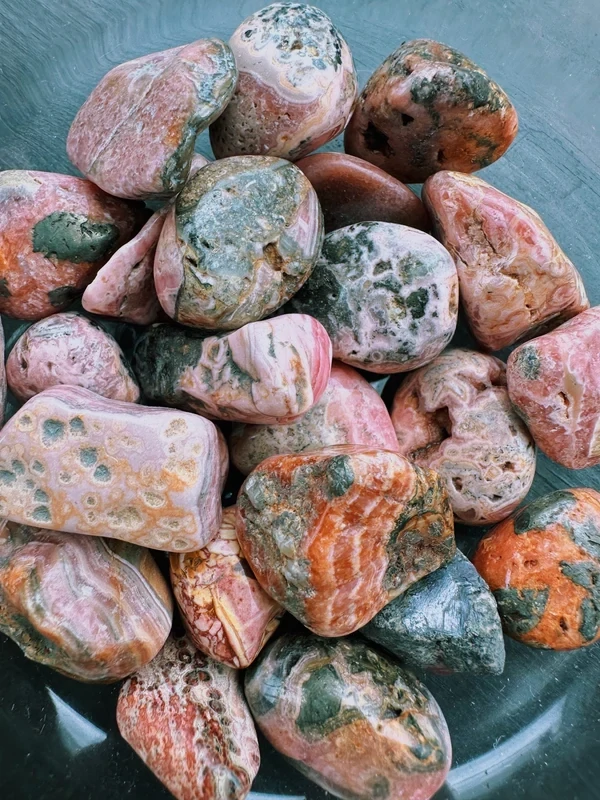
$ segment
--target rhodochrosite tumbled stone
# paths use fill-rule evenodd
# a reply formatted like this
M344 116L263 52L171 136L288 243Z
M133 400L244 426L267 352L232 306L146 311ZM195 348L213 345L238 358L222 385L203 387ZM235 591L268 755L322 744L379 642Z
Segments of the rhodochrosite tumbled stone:
M285 425L234 425L230 441L231 460L243 474L248 474L266 458L273 455L317 450L327 446L342 444L355 444L368 445L376 449L397 450L398 446L394 429L388 412L380 396L358 372L343 364L334 362L326 389L316 405L296 421Z
M526 496L535 475L536 456L534 443L526 427L512 408L506 387L505 365L492 356L465 349L449 349L429 364L405 378L395 396L392 417L401 453L419 465L429 467L439 473L446 485L453 511L458 519L468 524L487 524L498 521L509 515Z
M135 353L135 367L143 392L149 399L188 409L211 418L270 424L286 423L308 411L319 399L325 390L330 373L331 357L331 343L323 326L310 316L290 314L246 325L241 329L225 335L208 337L197 331L165 325L151 327L138 342Z
M107 399L79 387L56 386L33 397L9 420L0 433L0 515L17 522L68 532L110 537L154 548L175 551L191 551L203 546L217 533L221 518L220 487L223 466L220 446L215 426L201 417L168 409L143 407Z
M516 111L502 89L478 66L461 53L436 41L421 39L404 43L391 54L372 75L359 98L345 135L345 151L374 163L402 181L420 183L437 171L447 169L470 173L491 164L507 150L517 134L518 124Z
M9 387L18 400L25 401L47 388L57 385L81 386L107 398L124 401L135 402L139 399L139 389L123 353L115 339L96 323L75 312L58 313L30 326L16 342L6 362L6 372Z
M243 695L238 672L203 655L185 638L169 639L159 655L124 683L119 696L117 708L117 722L120 733L156 776L178 800L244 800L261 763L254 724Z
M294 294L311 273L320 251L323 234L322 217L316 193L303 173L288 161L268 157L244 156L211 163L200 170L186 185L167 217L157 247L154 271L156 288L161 305L170 317L183 324L213 330L233 329L259 319L278 308Z
M275 631L284 612L282 608L264 592L252 574L240 548L235 530L236 508L232 506L223 510L223 516L219 534L202 550L184 554L172 554L170 561L171 583L189 635L195 645L216 660L237 668L247 667L255 658L265 643Z
M379 373L410 371L435 358L451 339L456 326L458 307L458 278L451 256L432 236L412 228L385 222L362 222L334 231L325 237L321 256L310 278L289 305L294 311L310 314L324 324L332 340L334 358L356 367Z
M431 470L414 467L399 454L350 444L302 454L274 456L264 461L245 481L238 497L237 536L250 566L264 589L307 627L322 636L344 636L363 626L388 602L418 580L453 557L455 549L452 514L441 480Z
M407 663L419 668L442 673L459 673L463 672L501 674L504 668L505 652L501 623L495 599L486 584L470 561L458 549L453 560L420 580L382 609L361 631L364 636L381 645Z
M148 199L172 196L181 189L187 179L198 133L205 128L221 113L234 91L237 75L234 57L229 47L218 39L202 39L190 44L147 55L115 67L101 80L79 111L70 129L67 141L67 151L72 163L91 180L106 191L119 197Z
M142 207L109 196L89 181L54 173L12 170L0 173L0 312L8 316L30 320L36 320L62 310L77 298L114 251L130 239L145 217Z
M512 403L526 422L537 444L550 458L571 469L589 467L600 463L600 306L584 312L555 330L516 349L509 358L507 370L508 388Z
M337 797L347 800L428 800L443 783L451 763L451 742L446 722L436 701L419 681L390 658L357 639L331 641L308 636L288 636L274 641L246 674L245 689L250 708L261 731L275 748L285 755L299 771Z
M357 93L357 81L351 54L347 44L325 13L316 7L304 4L276 3L255 12L238 27L229 41L239 69L239 80L235 94L224 112L210 128L211 146L217 158L241 154L254 154L280 156L294 160L316 149L339 134L347 123Z
M45 530L3 521L0 530L0 630L16 642L28 658L51 667L72 678L87 682L111 682L127 676L152 659L163 646L171 629L172 602L169 590L149 551L126 543Z
M529 504L514 517L496 526L480 543L474 559L474 565L495 595L505 631L508 635L530 646L560 650L582 647L600 639L600 494L592 489L558 490Z
M579 274L535 211L474 176L451 172L441 172L429 179L423 188L423 198L430 213L436 234L454 257L459 277L461 302L474 335L484 348L498 350L552 328L590 306Z
M361 159L341 153L317 153L300 160L297 165L309 179L316 191L324 214L325 228L327 232L358 222L375 220L397 223L425 230L429 227L428 216L420 199L405 185L377 167Z

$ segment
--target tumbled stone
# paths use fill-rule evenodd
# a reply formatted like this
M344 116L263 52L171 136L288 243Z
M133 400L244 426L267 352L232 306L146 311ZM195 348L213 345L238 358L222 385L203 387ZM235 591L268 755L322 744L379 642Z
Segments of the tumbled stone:
M294 294L309 276L319 255L323 237L322 217L316 193L302 171L286 160L255 156L243 156L212 163L201 169L188 183L167 215L156 250L154 272L157 295L165 312L179 323L210 330L230 330L259 319L276 310Z
M402 43L373 73L359 98L345 134L345 148L347 152L371 162L404 182L419 183L440 170L453 170L470 173L487 166L504 154L516 136L518 128L517 113L504 91L477 65L461 53L436 41L420 39Z
M331 343L323 325L306 315L289 314L247 325L229 334L208 337L202 332L166 325L158 325L151 328L139 339L135 352L134 364L143 392L150 400L187 409L210 418L263 424L278 424L290 422L306 412L320 399L326 387L330 372L331 358Z
M405 185L377 167L362 159L341 153L315 153L297 162L297 166L304 172L316 190L324 216L326 232L364 221L383 221L401 224L424 230L429 228L428 216L420 199Z
M6 401L7 387L6 370L4 358L0 358L0 428L4 421ZM5 347L5 342L4 329L1 317L0 318L0 353L4 355Z
M8 316L30 320L37 320L63 309L79 296L98 270L116 250L131 238L145 217L142 207L109 196L89 181L60 174L20 170L0 171L0 312Z
M526 427L512 408L506 387L505 364L492 356L465 349L449 349L429 364L407 377L396 393L391 413L401 453L415 463L435 470L444 480L455 516L458 520L471 525L484 525L499 521L509 515L526 496L535 475L536 455L534 443Z
M382 646L408 664L418 668L446 674L450 673L501 674L504 668L505 652L501 623L495 600L487 585L467 558L458 550L451 561L420 580L382 609L361 631L365 637Z
M399 454L348 444L300 454L274 456L266 460L245 480L238 497L237 534L244 554L262 587L310 630L322 636L344 636L365 625L381 608L419 579L451 559L455 550L452 515L443 483L433 471L413 466Z
M127 543L39 529L2 520L0 524L0 630L19 645L27 657L79 681L104 683L124 678L151 660L163 646L170 632L173 608L169 589L149 551Z
M210 129L211 145L217 159L242 154L273 155L295 160L318 148L342 132L350 115L357 91L357 80L351 53L346 42L325 13L316 7L304 4L274 3L252 14L236 30L229 41L239 69L239 81L231 102Z
M461 303L473 333L482 346L490 350L498 350L551 329L586 309L589 305L581 277L535 211L474 176L450 172L441 172L429 179L424 186L422 195L430 214L436 235L454 257L459 277Z
M124 683L120 693L117 706L117 722L121 735L177 800L244 800L260 765L260 754L253 721L245 701L238 672L209 658L196 650L187 638L170 639L156 658Z
M224 509L220 532L204 549L191 553L170 555L171 584L190 639L196 647L216 660L235 668L244 668L251 664L276 629L284 611L261 587L252 573L241 551L235 530L236 507L232 506Z
M368 445L375 449L398 450L396 435L387 408L379 395L359 373L344 364L334 362L326 389L316 405L296 421L285 425L234 425L230 440L231 460L243 474L247 475L266 458L276 454L299 453L339 444L353 444Z
M126 198L154 199L172 196L182 188L188 176L196 138L225 108L235 88L237 73L234 56L229 47L218 38L199 40L190 44L143 56L115 67L100 81L79 111L71 126L67 141L67 153L73 164L87 177L110 194Z
M600 305L584 312L553 331L517 348L509 357L507 369L508 390L514 407L526 422L538 446L553 460L570 469L579 469L600 464L600 373L598 369L598 354L600 350Z
M9 420L0 433L0 515L13 521L66 532L109 537L168 551L192 551L202 547L217 534L221 517L220 490L223 462L215 426L199 416L162 408L150 408L107 399L80 387L56 386L33 397Z
M6 374L9 387L18 400L23 402L46 389L58 385L80 386L105 397L120 401L138 402L140 391L122 351L114 338L96 323L75 312L62 312L35 323L18 338L6 362Z
M556 491L532 502L512 518L501 523L482 539L474 558L474 565L495 595L505 631L508 635L530 646L558 650L574 649L591 644L600 638L600 494L592 489L582 488Z
M403 372L415 369L436 357L452 338L456 325L458 309L458 279L451 256L432 236L409 227L383 222L362 222L334 231L325 237L321 256L309 280L289 304L292 310L313 316L322 323L331 337L334 357L352 366L378 373Z
M287 757L292 765L307 777L337 797L347 800L428 800L443 784L451 762L451 746L449 732L441 710L425 686L388 656L356 639L331 641L308 636L286 636L273 642L246 675L245 690L250 707L259 728L273 746Z

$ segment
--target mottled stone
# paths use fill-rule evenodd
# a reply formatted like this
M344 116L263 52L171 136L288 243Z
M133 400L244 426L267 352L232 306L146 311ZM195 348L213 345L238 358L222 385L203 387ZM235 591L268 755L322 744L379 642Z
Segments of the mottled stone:
M0 312L8 316L30 320L37 320L63 309L80 295L99 269L117 249L130 239L145 217L142 207L109 196L89 181L60 174L29 171L10 170L0 173Z
M231 458L236 467L244 474L248 474L265 459L273 455L289 453L299 453L338 444L357 444L370 446L374 449L398 450L396 435L388 412L380 396L358 372L343 364L334 362L326 389L316 405L296 421L285 425L234 425L230 441Z
M309 410L322 396L329 378L331 361L331 343L323 326L309 316L289 314L247 325L233 333L207 337L202 332L166 325L158 325L151 328L140 338L136 347L134 365L144 394L151 400L191 410L206 417L260 424L277 424L290 422Z
M430 214L436 235L454 257L459 277L461 303L473 333L483 347L490 350L498 350L551 329L588 308L589 304L580 275L560 247L536 212L476 177L452 172L441 172L429 179L424 186L422 195Z
M219 534L202 550L185 554L171 554L170 563L171 584L189 636L196 647L216 660L235 668L244 668L251 664L277 627L284 611L261 587L252 573L241 551L235 530L236 507L224 508Z
M239 72L237 89L223 114L211 125L210 134L212 148L217 158L242 154L274 155L295 160L318 148L342 132L350 115L357 91L357 80L349 47L328 16L318 8L306 4L274 3L252 14L236 30L228 42L234 53Z
M234 91L237 75L234 56L229 47L217 38L199 40L190 44L147 55L117 66L101 80L79 111L71 126L67 141L67 152L72 163L101 188L117 197L151 199L173 196L182 188L188 176L198 133L203 130L223 111Z
M80 386L102 396L116 400L134 402L139 400L139 388L121 349L113 337L96 323L75 312L62 312L35 323L18 338L6 362L6 374L9 387L18 400L23 402L46 389L58 385Z
M316 191L323 211L326 232L364 221L381 221L401 224L424 230L429 229L429 219L421 200L405 185L377 167L362 159L341 153L317 153L300 160L297 165L309 179Z
M406 377L395 395L392 417L401 453L415 463L435 470L444 480L455 516L459 520L471 525L484 525L499 521L509 515L526 496L535 475L536 455L534 443L526 427L512 408L506 387L505 365L492 356L465 349L449 349L429 364Z
M517 348L509 357L507 369L508 390L513 405L526 422L538 446L551 458L567 468L579 469L600 464L600 306L588 310L551 332Z
M558 650L574 649L591 644L600 639L600 494L592 489L582 488L556 491L532 502L510 519L499 524L481 541L474 558L474 565L495 595L505 631L508 635L530 646Z
M117 708L117 722L121 735L177 800L244 800L260 765L260 754L253 721L244 698L238 672L209 658L196 650L187 638L170 639L156 658L124 683L119 696Z
M274 641L245 676L246 697L259 728L273 746L286 756L299 771L335 796L347 800L428 800L443 784L451 762L451 746L449 732L441 710L424 685L390 658L357 639L331 641L314 637L289 635Z
M33 397L9 420L0 433L0 514L13 521L66 532L109 537L168 551L192 551L202 547L216 535L221 520L220 488L223 466L222 455L215 426L199 416L162 408L149 408L107 399L80 387L56 386Z
M501 623L494 597L469 560L458 549L452 561L420 580L382 609L361 631L365 637L382 646L408 664L418 668L446 674L450 673L501 674L504 668L505 652Z
M372 162L404 182L421 183L429 176L441 170L453 170L470 173L487 166L504 154L516 136L518 128L517 113L504 91L477 65L460 52L436 41L421 39L405 42L392 53L371 76L359 98L345 135L345 148L347 152Z
M166 218L157 247L154 269L156 289L162 307L169 316L183 324L210 330L230 330L259 319L276 310L296 292L309 276L319 255L323 237L322 217L316 193L302 171L286 160L256 156L242 156L215 162L204 167L189 181Z
M322 323L331 337L334 357L353 366L379 373L410 371L434 359L449 342L455 330L458 310L458 278L451 256L432 236L409 227L383 222L362 222L334 231L325 237L321 256L309 280L289 304L295 312L310 314Z
M1 520L0 525L0 630L16 642L28 658L48 666L76 680L97 683L116 681L127 676L151 660L163 646L170 632L172 619L172 602L169 590L149 551L127 543L39 529Z
M0 360L0 429L4 422L5 409L6 403L7 385L6 370L4 356ZM0 318L0 353L3 356L5 349L5 342L4 329L1 317Z
M381 608L419 579L451 559L455 550L452 515L443 484L434 472L413 466L400 454L347 444L302 454L274 456L264 461L245 481L238 497L237 534L245 556L262 587L310 630L322 636L344 636L368 623Z

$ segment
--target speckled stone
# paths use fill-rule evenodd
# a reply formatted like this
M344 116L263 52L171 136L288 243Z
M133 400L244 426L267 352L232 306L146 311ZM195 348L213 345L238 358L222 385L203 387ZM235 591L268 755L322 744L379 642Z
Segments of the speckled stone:
M591 644L600 639L600 494L591 488L558 490L529 504L514 517L496 526L480 543L474 559L474 565L495 595L505 631L510 636L530 646L558 650L574 649Z
M377 167L360 158L341 153L316 153L298 161L297 165L309 179L316 191L323 211L326 232L364 221L382 221L402 224L423 230L429 230L429 219L421 200L405 185Z
M0 522L0 630L19 645L27 657L77 680L94 683L115 681L127 676L151 660L163 646L170 632L173 608L170 592L149 551L126 543L34 528L4 521Z
M172 196L182 188L188 176L196 138L225 108L235 89L237 74L234 56L229 47L218 39L200 39L190 44L147 55L115 67L101 80L79 111L70 129L67 141L67 152L71 161L87 177L110 194L127 198L155 199Z
M109 196L87 180L54 173L11 170L0 173L0 312L8 316L29 320L38 320L65 308L80 295L99 269L117 249L130 239L146 217L142 207Z
M509 515L526 496L535 475L536 456L534 443L526 427L512 408L506 387L505 364L492 356L465 349L449 349L429 364L406 378L395 395L391 417L397 434L400 452L415 463L435 470L444 480L455 516L458 520L471 525L483 525L497 522Z
M392 53L371 76L359 98L345 135L346 152L370 161L405 182L419 183L440 170L453 170L470 173L487 166L504 154L516 136L518 128L517 113L504 91L477 65L461 53L436 41L421 39L405 42Z
M422 195L431 217L436 235L454 257L459 277L461 303L473 333L483 347L490 350L498 350L551 329L586 309L589 305L581 277L535 211L478 178L453 172L441 172L429 179L424 186Z
M7 389L6 368L3 356L0 360L0 428L4 421ZM0 353L4 355L5 345L5 340L3 324L0 316Z
M252 14L238 27L229 41L239 69L239 80L235 94L222 115L211 125L210 134L212 148L217 158L242 154L274 155L295 160L318 148L342 132L350 115L357 91L357 80L351 54L347 44L326 14L316 7L304 4L274 3Z
M487 585L467 558L458 549L452 561L420 580L379 612L361 631L364 636L385 648L409 665L445 674L455 673L502 674L505 661L505 650L501 623L495 600Z
M274 641L245 676L246 697L259 728L273 746L287 757L292 765L310 779L337 797L352 800L429 800L443 784L451 763L451 746L448 728L439 706L424 686L389 657L356 639L332 641L314 637L289 635Z
M285 160L258 156L242 156L215 162L204 167L187 184L167 216L157 247L154 270L156 289L162 307L171 318L182 324L212 330L230 330L259 319L276 310L296 292L308 277L319 255L323 237L322 216L316 194L309 181L297 167Z
M9 387L17 399L23 402L46 389L58 385L80 386L105 397L122 401L135 402L139 401L139 388L121 349L113 337L96 323L75 312L62 312L35 323L24 332L16 342L6 362L6 374Z
M347 635L369 622L381 608L423 576L450 560L455 552L452 515L446 492L438 476L430 470L414 467L399 454L349 444L301 454L274 456L264 461L245 481L238 496L237 531L242 550L260 584L268 593L313 632L328 637Z
M107 399L80 387L56 386L33 397L9 420L0 433L0 515L13 521L66 532L110 537L153 548L171 551L192 551L202 547L216 535L221 520L220 487L223 466L220 445L214 425L198 416L161 408L150 408Z
M274 632L284 611L259 585L241 551L235 530L236 507L232 506L224 509L219 535L202 550L184 554L171 554L170 563L171 584L189 636L196 647L216 660L235 668L245 668L251 663Z
M508 390L514 407L526 422L538 446L551 458L567 468L579 469L600 464L600 307L593 307L551 332L517 348L509 357L507 369Z
M233 463L246 476L266 458L276 454L299 453L339 444L358 444L370 446L374 449L398 450L396 435L388 412L380 396L358 372L340 362L334 362L326 389L317 404L297 421L284 425L234 425L230 441L230 450Z
M262 424L277 424L290 422L306 412L316 404L326 388L331 366L331 341L320 323L308 316L290 314L246 325L239 330L225 335L207 337L202 332L166 325L158 325L151 328L139 339L135 352L134 366L144 394L151 400L187 409L211 418Z
M405 372L421 366L436 357L452 338L456 325L458 309L458 279L451 256L432 236L412 228L384 222L362 222L334 231L325 237L321 256L309 280L288 306L291 310L312 315L323 324L332 339L334 357L352 366L379 373Z
M244 800L260 765L260 754L253 721L244 698L238 672L199 653L187 638L169 639L159 656L124 683L119 696L117 710L117 722L121 735L177 800Z

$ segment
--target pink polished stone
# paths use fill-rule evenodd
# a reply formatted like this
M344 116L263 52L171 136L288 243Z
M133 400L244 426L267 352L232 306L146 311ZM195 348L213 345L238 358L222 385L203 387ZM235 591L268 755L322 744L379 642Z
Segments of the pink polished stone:
M170 560L170 573L173 590L189 635L196 647L216 660L236 668L245 668L251 663L274 632L284 611L260 586L243 555L235 531L236 507L224 508L219 534L204 549L186 554L172 554Z
M306 315L288 314L247 325L227 335L206 337L198 331L166 325L157 325L150 328L138 342L135 353L135 370L144 393L150 400L191 410L206 417L259 424L277 424L290 422L308 411L320 398L326 388L331 366L331 343L326 331L318 321Z
M46 389L59 385L80 386L107 398L136 403L139 399L139 389L121 349L113 337L97 324L75 312L66 312L57 314L33 324L16 342L6 362L6 374L9 387L18 400L23 402Z
M509 357L507 371L508 389L513 405L526 422L538 446L553 460L570 469L590 467L600 463L600 307L593 307L551 332L517 348Z
M202 39L190 44L147 55L115 67L99 83L79 111L70 129L67 141L67 151L70 159L85 175L106 191L119 197L148 199L172 196L182 188L188 176L196 138L223 110L234 91L237 75L234 57L229 47L218 39Z
M581 277L535 211L474 176L451 172L440 172L427 180L423 189L423 198L430 214L436 235L454 257L459 277L461 302L474 335L483 347L490 350L498 350L557 326L589 307Z
M273 455L304 452L338 444L354 444L369 445L376 449L398 451L398 445L393 425L384 403L379 395L360 374L350 367L338 362L333 362L330 377L325 391L315 406L294 423L275 425L235 425L230 440L231 457L234 464L246 476L265 459Z
M424 230L429 229L429 219L421 200L405 185L377 167L362 159L341 153L316 153L298 161L297 165L309 179L316 191L323 211L326 232L359 222L372 220L397 223Z
M198 416L168 409L143 407L107 399L81 388L60 386L49 389L33 397L9 420L0 433L0 515L16 522L67 532L109 537L168 551L192 551L202 547L217 534L221 518L220 491L223 461L215 425Z
M211 145L217 158L243 154L268 155L297 159L315 150L342 132L351 113L357 90L357 82L352 56L346 42L325 13L316 7L304 4L274 3L252 14L237 28L229 41L240 73L237 89L225 111L210 128Z
M145 217L145 212L141 206L110 197L89 181L54 173L12 170L0 173L0 312L8 316L30 320L37 320L62 310L80 295L99 269L117 249L131 238Z
M525 497L534 478L536 461L535 447L527 429L512 408L507 392L504 363L491 356L464 349L451 349L405 379L395 396L392 415L401 453L417 464L435 470L444 480L455 516L460 521L473 525L482 525L497 522L509 515Z
M6 370L4 360L4 358L0 358L0 428L4 421L7 387ZM4 354L5 344L4 329L0 316L0 353Z

